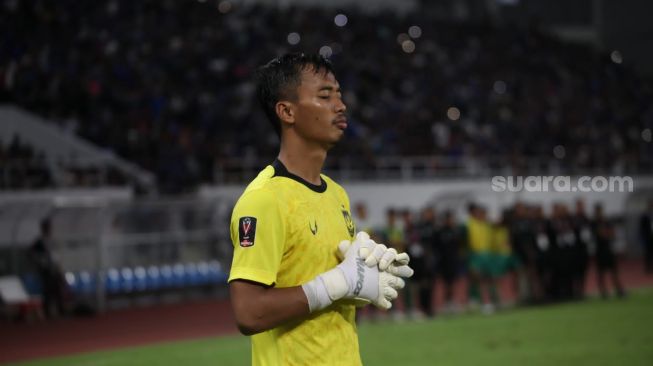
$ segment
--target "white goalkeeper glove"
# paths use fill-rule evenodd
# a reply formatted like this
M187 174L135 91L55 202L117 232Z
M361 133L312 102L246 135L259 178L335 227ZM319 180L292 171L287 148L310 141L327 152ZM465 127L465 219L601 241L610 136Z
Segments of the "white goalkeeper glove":
M342 262L333 269L319 275L311 281L303 285L302 288L308 300L310 312L314 312L325 308L335 301L341 299L351 299L370 302L381 309L389 309L392 305L390 301L395 299L398 295L397 290L403 288L405 284L401 278L386 272L379 271L377 267L368 267L358 253L364 242L362 237L360 241L357 235L357 239L350 245L346 242L347 249ZM342 242L340 246L345 247Z
M359 251L359 256L365 260L365 264L370 267L378 266L381 271L386 271L398 277L407 278L411 277L414 273L413 269L408 266L411 257L406 253L399 253L393 248L388 248L383 244L379 244L370 239L368 234L361 231L356 235L356 240L362 240L363 242ZM347 250L342 248L345 244L351 244L347 241L342 241L339 248L341 255Z

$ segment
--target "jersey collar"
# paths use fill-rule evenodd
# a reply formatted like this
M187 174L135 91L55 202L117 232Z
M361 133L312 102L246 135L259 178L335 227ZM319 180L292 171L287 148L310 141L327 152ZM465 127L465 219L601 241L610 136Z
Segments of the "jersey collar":
M321 184L317 185L313 184L298 176L292 173L290 173L280 160L276 159L272 164L275 171L274 176L279 176L289 178L294 180L302 184L313 191L320 193L325 192L327 188L327 184L325 180L321 178Z

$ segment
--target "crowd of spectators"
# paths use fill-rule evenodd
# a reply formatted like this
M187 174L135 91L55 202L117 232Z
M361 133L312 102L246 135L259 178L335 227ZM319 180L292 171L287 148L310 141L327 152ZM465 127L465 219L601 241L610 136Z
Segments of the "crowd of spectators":
M518 172L535 161L554 162L563 170L632 172L652 169L653 92L650 81L640 78L623 65L619 55L602 54L587 46L564 43L537 30L482 24L462 24L434 21L426 11L400 15L387 11L370 15L355 9L282 8L207 0L192 1L114 0L100 3L76 1L9 0L0 5L0 101L14 103L38 113L85 138L155 173L164 192L177 192L214 179L215 168L228 161L256 158L274 159L278 141L255 102L252 74L257 66L286 51L321 52L334 60L348 109L350 125L345 141L333 150L334 157L347 158L365 168L386 156L436 155L451 158L491 159L499 167L511 167Z
M543 205L518 203L503 212L499 218L491 219L483 206L469 203L467 219L460 221L454 212L444 209L440 212L430 205L418 212L390 207L386 212L387 222L378 228L366 225L367 211L365 205L359 202L355 207L358 229L370 232L373 238L401 252L408 252L411 256L411 265L415 271L402 298L404 316L432 316L439 312L456 312L466 309L480 309L488 314L512 304L528 305L584 299L587 295L589 269L593 266L600 297L609 298L611 293L621 298L627 294L619 275L618 247L619 233L624 228L618 220L604 215L602 204L598 202L589 213L583 200L578 200L573 210L561 203L554 203L549 214L545 214ZM500 282L504 276L511 276L511 297L501 299ZM434 290L442 286L442 307L436 309ZM457 284L465 279L467 294L461 293Z

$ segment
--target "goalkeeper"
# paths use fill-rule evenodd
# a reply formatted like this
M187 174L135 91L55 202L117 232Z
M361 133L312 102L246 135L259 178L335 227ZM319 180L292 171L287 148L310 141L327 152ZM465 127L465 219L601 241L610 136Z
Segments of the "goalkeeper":
M321 172L328 150L341 139L347 126L346 109L331 63L320 56L290 54L273 60L257 71L257 94L265 113L281 140L278 158L263 170L248 186L234 207L230 228L234 250L229 282L231 301L237 324L243 334L252 335L252 365L361 365L355 320L355 305L369 303L386 310L404 284L402 278L411 277L412 271L408 266L408 257L373 241L363 231L356 236L348 197L343 188Z

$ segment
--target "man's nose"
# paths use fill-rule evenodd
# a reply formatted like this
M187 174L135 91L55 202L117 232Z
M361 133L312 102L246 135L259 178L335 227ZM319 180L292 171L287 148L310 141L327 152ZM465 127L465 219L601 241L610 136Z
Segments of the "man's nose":
M336 112L339 113L344 113L347 109L346 105L345 104L342 99L338 99L337 103L336 104Z

